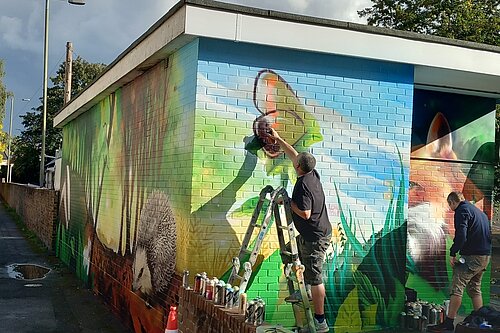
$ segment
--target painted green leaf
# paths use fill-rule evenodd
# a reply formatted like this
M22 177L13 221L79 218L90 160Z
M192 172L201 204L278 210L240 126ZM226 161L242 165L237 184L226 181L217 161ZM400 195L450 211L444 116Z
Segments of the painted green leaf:
M336 327L335 332L338 333L351 333L358 332L362 331L362 322L361 315L359 310L358 297L358 290L356 286L349 294L341 306L334 326Z

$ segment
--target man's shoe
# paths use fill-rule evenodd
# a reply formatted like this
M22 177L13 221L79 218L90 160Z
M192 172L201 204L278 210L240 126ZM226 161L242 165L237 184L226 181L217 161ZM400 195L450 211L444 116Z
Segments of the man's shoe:
M315 317L314 319L314 323L316 328L316 332L319 333L327 333L329 332L329 328L326 319L322 320L324 321L320 323Z
M291 303L295 303L302 302L302 297L300 291L295 291L294 293L286 297L285 298L285 302ZM308 297L310 302L312 302L312 297L308 292Z
M427 331L430 332L440 333L441 332L445 333L452 332L454 331L454 327L453 323L450 323L446 321L440 324L427 326Z

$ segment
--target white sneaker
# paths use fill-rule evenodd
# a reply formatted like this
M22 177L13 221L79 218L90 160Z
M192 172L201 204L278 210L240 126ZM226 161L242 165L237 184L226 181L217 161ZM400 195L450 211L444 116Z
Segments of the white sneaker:
M322 322L320 323L315 317L314 319L315 326L316 328L316 332L319 333L327 333L329 332L329 328L326 319Z

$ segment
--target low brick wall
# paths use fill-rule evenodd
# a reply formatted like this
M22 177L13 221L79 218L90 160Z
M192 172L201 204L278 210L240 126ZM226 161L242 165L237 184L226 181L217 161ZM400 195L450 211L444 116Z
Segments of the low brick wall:
M38 188L25 185L8 183L0 183L0 194L2 198L10 207L14 209L23 220L29 230L33 231L37 236L45 245L48 249L52 250L54 245L55 231L56 222L58 215L58 210L59 192L54 190Z
M244 323L244 316L230 312L222 306L215 304L190 290L186 290L183 288L179 288L179 311L178 315L179 327L179 333L206 333L210 332L219 333L255 333L258 327L251 325Z

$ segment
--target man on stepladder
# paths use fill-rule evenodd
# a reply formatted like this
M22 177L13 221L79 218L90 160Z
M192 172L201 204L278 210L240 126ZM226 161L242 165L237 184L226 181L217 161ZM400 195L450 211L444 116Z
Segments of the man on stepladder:
M332 228L329 220L325 203L325 197L318 173L315 169L316 161L313 155L307 152L298 153L292 146L282 139L274 129L270 128L269 134L281 147L286 155L290 159L297 174L298 178L293 190L291 201L291 208L295 227L300 234L297 238L297 243L300 260L305 267L304 278L306 284L311 286L312 300L314 307L314 321L318 333L328 332L329 328L324 313L325 289L322 280L322 267L326 252L331 240Z

